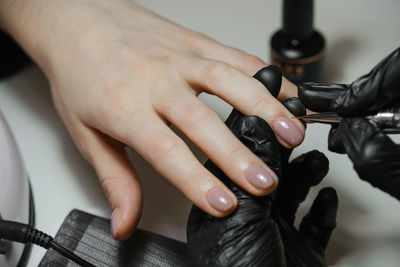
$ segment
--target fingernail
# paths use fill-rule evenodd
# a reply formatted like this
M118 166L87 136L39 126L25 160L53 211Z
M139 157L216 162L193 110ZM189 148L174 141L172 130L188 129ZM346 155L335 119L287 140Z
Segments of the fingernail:
M254 186L261 189L265 189L272 186L277 180L273 174L272 174L264 168L260 166L252 166L248 167L245 173L245 176L250 183Z
M274 129L281 138L287 143L292 146L296 146L300 144L303 140L304 136L301 130L289 119L285 117L278 117L273 123L273 127Z
M226 211L232 208L234 203L232 199L229 194L222 189L215 188L210 190L207 197L208 201L210 204L212 206L216 209L220 211Z
M117 238L117 236L120 220L119 213L119 209L118 207L113 210L111 218L111 231L114 238Z

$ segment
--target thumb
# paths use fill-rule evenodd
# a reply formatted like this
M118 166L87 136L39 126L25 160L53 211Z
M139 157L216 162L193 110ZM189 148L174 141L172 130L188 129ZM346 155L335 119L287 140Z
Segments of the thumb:
M325 112L332 111L331 102L349 90L348 85L342 84L331 84L325 83L307 82L299 85L298 90L298 95L302 103L309 109L313 111L321 112Z
M131 235L139 220L141 214L142 204L142 195L140 183L130 163L122 144L101 133L82 125L80 131L72 134L81 152L85 157L94 167L109 203L113 211L111 219L111 231L114 238L118 240L125 240Z

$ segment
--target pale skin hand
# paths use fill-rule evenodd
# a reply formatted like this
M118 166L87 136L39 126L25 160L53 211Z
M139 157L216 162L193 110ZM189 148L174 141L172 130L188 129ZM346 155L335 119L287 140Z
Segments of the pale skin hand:
M236 183L255 196L269 194L276 186L275 173L235 138L215 112L200 101L196 96L203 92L217 95L245 114L257 115L269 122L283 145L290 147L298 145L303 139L304 129L301 123L297 120L251 76L266 65L261 59L223 45L203 35L172 23L126 0L3 0L0 9L7 11L0 15L0 25L14 37L34 59L44 71L49 80L55 105L70 133L82 154L94 167L113 211L112 220L112 231L115 238L126 239L139 221L142 200L140 183L124 150L125 145L132 147L162 175L178 188L197 206L213 216L225 216L234 210L237 204L236 197L196 159L184 142L165 123L174 125L187 136ZM296 87L285 80L279 98L283 99L297 95ZM282 120L288 124L290 129L284 135L278 125Z

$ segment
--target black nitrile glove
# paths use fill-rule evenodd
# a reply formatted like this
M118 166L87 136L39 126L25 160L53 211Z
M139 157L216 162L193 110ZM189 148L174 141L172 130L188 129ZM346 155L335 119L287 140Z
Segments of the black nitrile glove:
M265 121L255 116L245 116L234 110L229 117L226 122L232 131L244 144L267 164L280 177L278 189L274 192L267 196L261 197L252 196L235 184L217 167L211 161L207 161L205 166L234 192L238 199L238 207L230 216L223 218L215 218L211 216L194 206L189 217L187 232L189 266L259 266L270 267L290 266L303 267L325 266L324 252L331 234L336 225L335 221L338 202L335 190L331 188L325 188L320 191L309 212L304 218L298 230L293 224L297 208L307 195L310 187L319 183L328 171L328 160L323 154L317 151L312 151L302 155L289 164L288 160L291 150L281 147L277 142L273 131ZM300 116L304 114L305 110L298 99L288 99L285 104L295 115ZM273 88L277 83L266 83L262 81L270 90L279 91L280 83L278 88Z
M333 111L346 118L338 125L334 125L329 133L328 148L334 152L347 153L354 164L354 168L360 177L373 185L395 197L400 200L400 146L396 144L374 123L362 117L368 115L376 113L383 109L400 106L400 47L372 69L370 73L362 76L349 85L317 83L306 83L299 86L299 96L302 102L311 110L320 112Z
M336 225L335 221L338 202L335 190L331 188L325 188L320 191L309 212L304 218L298 230L293 224L296 211L299 205L306 197L310 187L319 183L328 171L328 161L324 155L316 150L302 155L288 164L288 159L290 151L279 146L272 131L266 122L257 117L251 116L242 118L230 126L234 134L280 176L278 190L269 195L262 197L256 197L251 195L232 182L228 177L209 160L205 165L212 173L218 177L234 192L238 199L238 209L226 218L215 218L205 213L194 205L189 218L187 231L189 260L189 266L257 266L272 267L289 266L304 267L325 266L324 252L331 234Z

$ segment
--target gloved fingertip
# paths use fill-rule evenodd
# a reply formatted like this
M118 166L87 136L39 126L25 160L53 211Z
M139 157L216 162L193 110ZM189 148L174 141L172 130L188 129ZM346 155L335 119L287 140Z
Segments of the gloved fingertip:
M310 212L314 217L316 222L321 226L328 227L336 227L336 219L338 204L338 199L337 194L335 189L331 187L325 187L320 191L315 200Z
M306 115L306 108L299 98L295 97L293 97L285 100L281 103L295 116L300 117Z
M310 209L309 213L305 216L300 224L299 229L302 233L313 236L320 246L325 249L327 245L333 230L336 226L336 220L338 204L338 198L335 190L331 187L328 187L321 189L318 195L315 199Z
M298 95L302 103L309 109L313 111L323 112L328 111L332 111L331 102L334 100L344 92L345 92L347 88L346 85L336 84L320 83L310 82L309 82L298 85Z
M315 177L314 182L316 182L311 185L315 185L319 183L327 174L329 170L329 161L325 154L317 150L313 150L307 153L310 158L310 164L309 162L310 167L313 171L313 176Z
M273 96L276 98L279 94L282 83L282 73L278 67L274 65L270 65L268 66L263 68L256 73L253 77L263 84L268 90L271 94Z
M331 129L330 130L328 140L328 149L333 152L335 152L341 154L345 154L346 152L345 146L344 146L343 142L343 138L341 135L341 133L338 128L338 125L333 125Z
M313 223L318 226L325 227L336 227L336 218L338 203L338 199L337 195L336 190L331 187L326 187L321 190L315 199L309 214L312 219Z
M315 219L314 220L316 224L322 227L329 227L333 228L336 227L336 220L337 210L339 202L337 195L336 190L331 187L326 187L319 191L318 195L315 199L314 203L316 204L311 209L310 214L312 212Z
M317 150L313 150L301 155L293 160L290 165L291 165L291 171L295 177L299 175L305 179L303 182L307 182L308 186L313 186L319 184L329 171L329 161L325 155L321 152Z
M298 94L300 99L304 97L304 96L307 97L307 93L310 91L308 90L312 90L312 82L307 82L305 83L299 84L298 87ZM301 94L301 98L300 96Z

